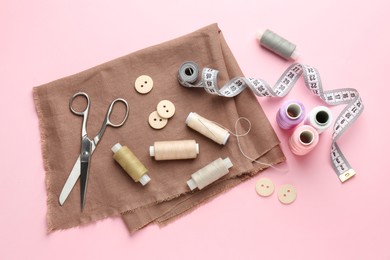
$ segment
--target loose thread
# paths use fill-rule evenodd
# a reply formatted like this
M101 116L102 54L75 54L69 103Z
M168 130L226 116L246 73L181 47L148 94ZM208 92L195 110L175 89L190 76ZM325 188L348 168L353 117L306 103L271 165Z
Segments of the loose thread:
M236 120L235 125L235 132L232 131L226 127L218 123L213 121L208 121L224 129L229 133L236 137L238 147L241 153L244 157L252 162L258 163L274 169L277 171L284 173L288 172L288 169L282 169L271 164L257 160L253 158L252 158L245 153L241 145L240 138L245 136L249 134L252 128L252 125L249 119L245 117L240 117ZM248 130L241 134L239 133L238 126L240 120L245 120L248 124Z
M227 131L223 128L217 125L213 122L197 114L198 113L190 112L185 122L189 127L217 143L221 145L225 145L227 142L230 135L228 131Z

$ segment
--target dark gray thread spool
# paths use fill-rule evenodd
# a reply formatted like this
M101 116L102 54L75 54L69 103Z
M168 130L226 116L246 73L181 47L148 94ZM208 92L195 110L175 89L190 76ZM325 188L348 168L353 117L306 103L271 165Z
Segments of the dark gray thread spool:
M189 61L184 63L180 66L178 74L179 74L179 79L185 82L190 83L195 83L198 78L199 72L199 70L197 64L194 62Z
M263 32L258 32L258 37L260 44L260 45L277 54L287 60L295 60L298 58L298 54L296 50L296 45L290 42L282 37L271 31L267 29Z

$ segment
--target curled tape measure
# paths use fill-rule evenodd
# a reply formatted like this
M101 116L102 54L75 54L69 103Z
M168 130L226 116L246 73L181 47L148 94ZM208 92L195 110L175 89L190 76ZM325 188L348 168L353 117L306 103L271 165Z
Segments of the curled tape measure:
M317 69L308 65L295 63L288 67L286 71L281 76L273 88L268 83L263 80L255 78L237 77L233 78L220 88L217 85L218 70L210 68L203 68L199 79L199 70L196 63L190 61L182 64L179 69L178 74L178 80L181 85L185 87L196 88L203 88L210 94L226 97L234 97L241 93L246 87L250 87L254 94L260 97L284 97L292 88L301 75L303 75L306 87L314 94L318 96L329 105L337 105L348 104L336 119L333 130L331 149L331 159L333 168L341 181L344 182L356 174L338 146L337 141L341 136L358 117L362 112L364 108L362 101L357 90L352 88L346 88L324 91L322 85L320 75Z

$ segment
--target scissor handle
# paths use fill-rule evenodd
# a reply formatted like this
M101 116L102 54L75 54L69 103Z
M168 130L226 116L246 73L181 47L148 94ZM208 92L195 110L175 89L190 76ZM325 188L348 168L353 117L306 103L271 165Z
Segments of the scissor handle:
M84 92L76 92L71 98L69 104L70 109L74 114L78 115L83 116L87 113L88 113L90 105L90 100L88 95ZM73 103L77 96L84 96L86 98L87 102L87 104L84 110L80 111L76 110L73 106Z
M86 136L87 134L86 129L86 125L88 117L90 105L90 100L88 95L84 92L76 92L71 98L69 104L70 110L75 114L81 116L83 116L82 131L82 136ZM87 104L84 110L80 111L79 111L75 109L74 110L73 103L76 97L79 97L77 96L82 96L86 98L87 102Z
M94 139L95 145L99 142L103 135L107 126L117 127L121 127L126 121L128 117L129 111L129 109L128 102L122 98L118 98L111 102L111 103L108 109L104 120L101 128L99 132ZM116 124L113 123L110 119L110 118L113 108L117 102L119 102L124 103L126 107L126 111L125 115L123 119L120 123Z
M121 127L126 121L128 116L129 110L128 102L122 98L118 98L111 102L111 103L107 111L106 117L105 120L106 121L105 124L114 127ZM123 119L120 123L116 124L112 123L112 122L110 119L110 118L113 108L117 102L121 102L125 104L126 108L126 113Z

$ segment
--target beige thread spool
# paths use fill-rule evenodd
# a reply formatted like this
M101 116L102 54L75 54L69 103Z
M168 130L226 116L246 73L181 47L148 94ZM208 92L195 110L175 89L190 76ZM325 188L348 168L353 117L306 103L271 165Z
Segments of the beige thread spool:
M229 170L233 165L229 157L225 158L226 159L219 158L191 175L191 179L187 181L187 184L192 191L196 188L200 190L227 174Z
M173 160L188 159L192 159L196 158L199 153L199 144L194 140L178 140L176 141L161 141L155 142L153 146L150 146L149 153L150 151L150 156L155 158L155 160Z
M188 116L185 122L189 127L207 137L217 143L223 145L225 145L228 140L230 133L225 129L217 125L213 122L197 114L198 113L191 112Z
M144 186L150 181L150 177L147 175L148 171L146 168L133 153L127 146L122 146L121 144L117 143L111 148L114 153L113 157L115 161L121 165L121 166L126 172L135 182L139 182Z

